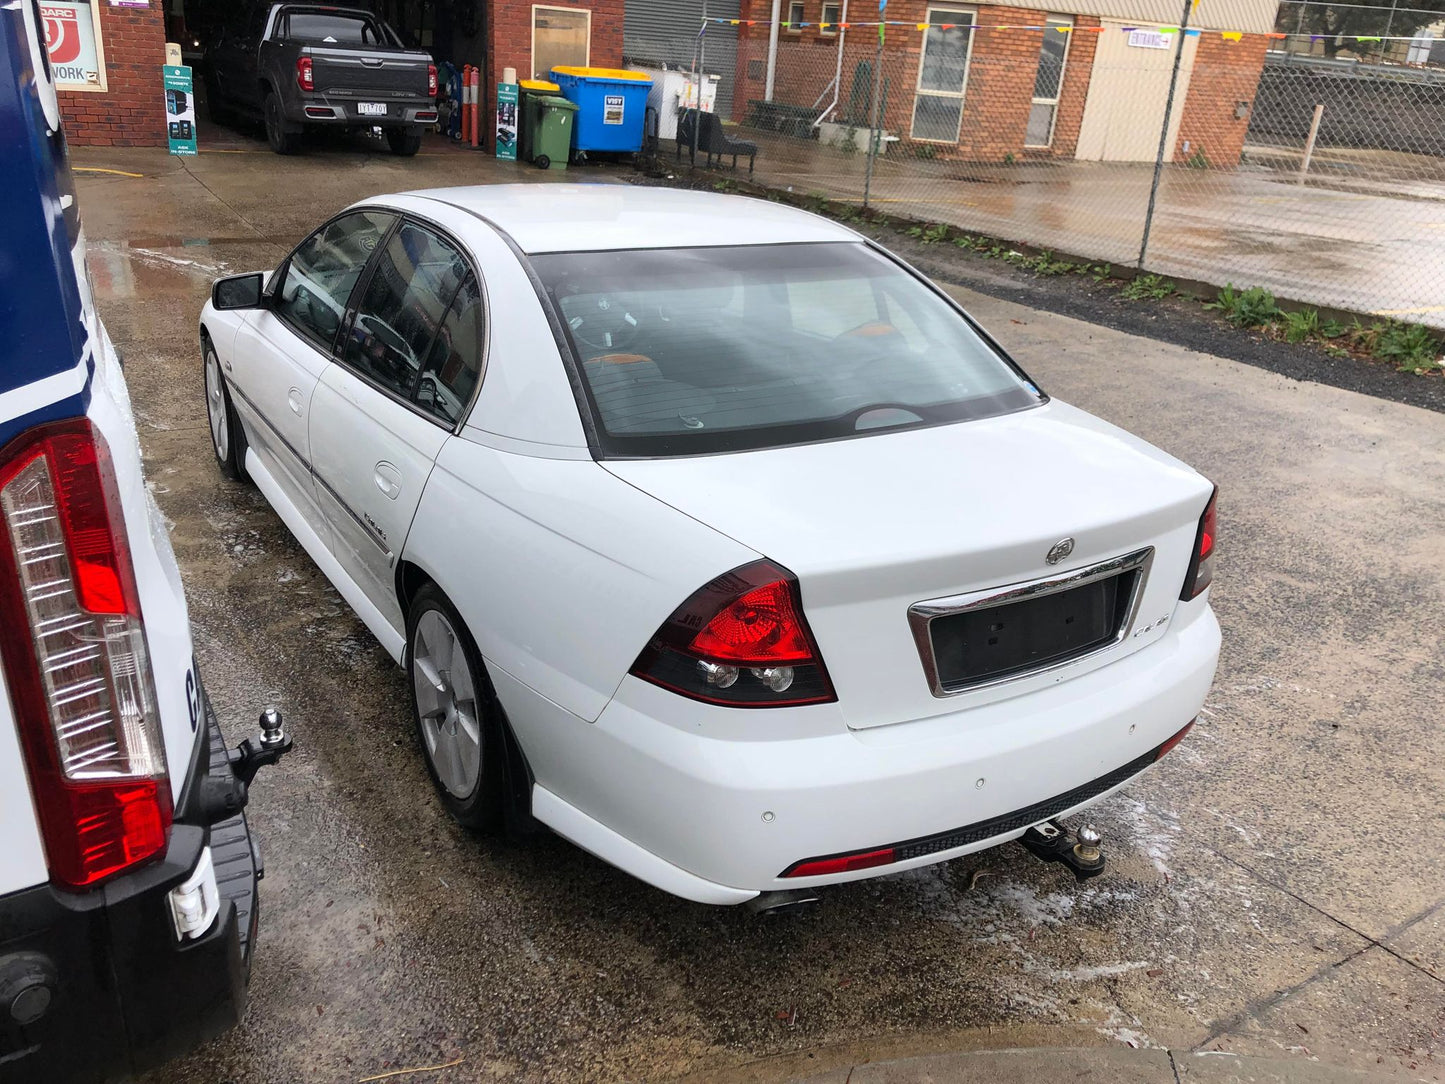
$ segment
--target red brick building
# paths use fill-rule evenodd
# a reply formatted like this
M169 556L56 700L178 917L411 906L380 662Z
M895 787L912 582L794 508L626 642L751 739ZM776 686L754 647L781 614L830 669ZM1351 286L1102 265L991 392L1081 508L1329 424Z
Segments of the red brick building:
M865 150L854 129L871 127L874 95L879 101L879 124L891 144L920 157L954 157L982 163L1063 157L1102 161L1152 161L1156 156L1177 37L1160 29L1177 22L1180 13L1172 0L1059 0L1049 8L896 0L887 5L888 26L880 55L876 25L851 25L845 4L820 0L781 0L775 60L769 65L772 0L742 0L733 119L754 122L795 109L806 117L825 109L819 139ZM1215 0L1196 9L1185 46L1169 124L1174 161L1230 167L1239 160L1275 14L1277 0ZM877 7L867 0L851 5L860 21L877 23ZM772 106L759 106L767 97L768 67L772 68Z
M161 70L166 58L163 0L117 6L103 0L75 2L42 2L40 6L67 139L77 145L164 146L167 140L167 124Z

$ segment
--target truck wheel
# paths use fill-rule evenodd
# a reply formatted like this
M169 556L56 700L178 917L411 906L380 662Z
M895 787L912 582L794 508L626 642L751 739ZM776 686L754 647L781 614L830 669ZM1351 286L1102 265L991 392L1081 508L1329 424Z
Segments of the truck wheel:
M266 133L269 145L274 152L281 155L292 155L299 149L299 135L286 131L279 96L273 91L268 91L264 102L264 117Z
M482 659L462 619L445 595L431 582L420 588L409 607L404 665L409 672L412 711L429 772L444 806L461 825L473 830L494 831L502 826L504 803L503 741L496 700Z
M409 157L417 154L420 148L422 140L420 131L408 128L394 128L386 130L386 140L392 153L399 156Z
M549 169L551 162L550 157L544 154L539 154L534 158L534 162L537 167L544 170Z
M203 84L206 96L207 114L211 123L220 126L230 126L234 119L231 110L226 106L221 92L214 79L208 72L203 79Z

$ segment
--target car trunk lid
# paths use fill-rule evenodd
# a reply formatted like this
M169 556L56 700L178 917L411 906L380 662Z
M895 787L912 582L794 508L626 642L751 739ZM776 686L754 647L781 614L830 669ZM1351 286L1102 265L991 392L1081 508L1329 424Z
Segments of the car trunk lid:
M804 607L850 727L864 728L936 715L1030 691L1099 668L1162 637L1179 596L1211 485L1190 468L1115 427L1056 401L1034 410L966 423L729 455L603 462L611 473L790 569L799 579ZM1016 607L983 622L977 616L997 591L1086 573L1109 562L1125 562L1091 578L1001 601L1032 603L1032 613ZM919 610L956 611L960 596L973 605L963 619L919 631ZM992 661L977 658L995 632L1000 641ZM972 680L991 666L1009 671ZM1065 557L1055 547L1072 538Z

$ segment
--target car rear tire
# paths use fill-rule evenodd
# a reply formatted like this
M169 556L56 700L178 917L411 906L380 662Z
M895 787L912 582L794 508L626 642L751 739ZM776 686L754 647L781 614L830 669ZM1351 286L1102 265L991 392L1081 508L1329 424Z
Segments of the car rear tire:
M229 126L233 124L235 118L231 111L226 105L222 94L213 76L209 72L202 78L206 96L207 115L210 122L215 125L222 126Z
M428 582L415 595L408 611L405 667L408 673L413 718L429 772L443 805L460 824L473 831L494 832L503 826L505 797L504 749L499 710L481 655L459 614L439 588Z
M246 439L236 414L213 344L207 337L203 342L203 362L207 412L212 447L219 469L224 476L235 481L250 481L245 468Z
M394 128L386 130L385 134L388 145L392 153L399 156L408 157L416 155L420 149L422 141L421 132L407 128Z
M267 140L272 150L279 155L290 155L296 153L299 148L300 139L298 134L286 130L279 97L274 91L267 91L263 111Z

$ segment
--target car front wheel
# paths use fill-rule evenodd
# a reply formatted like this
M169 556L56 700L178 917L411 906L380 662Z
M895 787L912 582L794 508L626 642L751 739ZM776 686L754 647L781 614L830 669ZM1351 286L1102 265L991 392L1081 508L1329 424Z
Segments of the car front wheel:
M248 477L245 467L246 438L239 422L223 376L215 349L208 337L203 342L205 392L209 427L213 451L222 474L232 480L245 481Z
M414 719L429 771L443 804L461 825L476 830L491 831L501 827L504 803L502 745L495 697L478 650L455 608L434 584L428 584L416 593L409 610L406 658Z

